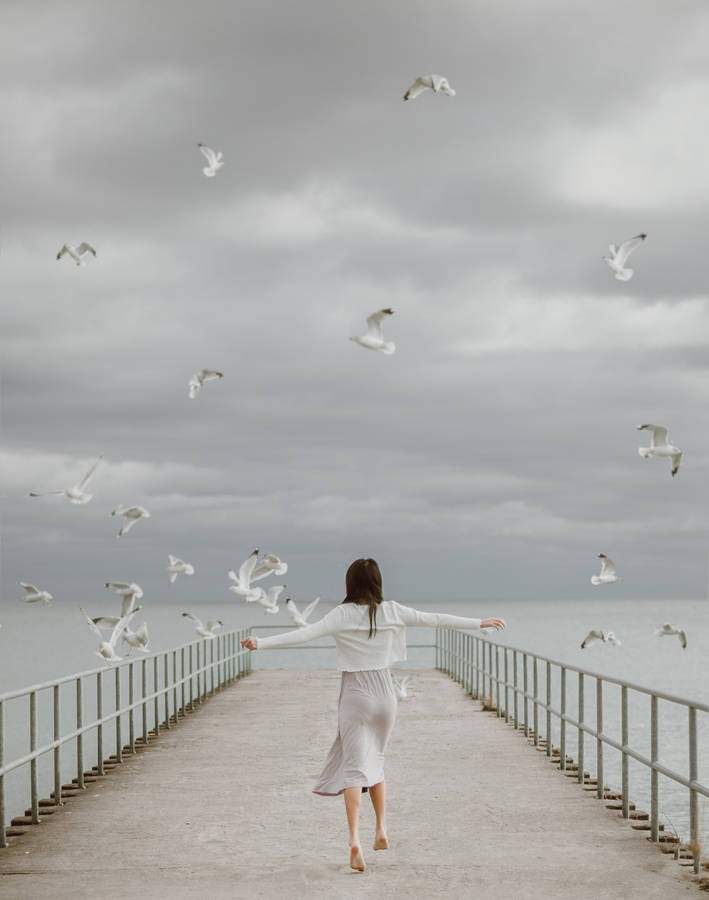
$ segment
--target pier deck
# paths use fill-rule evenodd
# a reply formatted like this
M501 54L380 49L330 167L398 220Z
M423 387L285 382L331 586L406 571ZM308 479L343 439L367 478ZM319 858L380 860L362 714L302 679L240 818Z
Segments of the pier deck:
M698 893L689 874L591 794L558 772L542 753L529 748L524 738L486 712L447 676L432 670L416 670L412 686L415 696L401 704L387 760L390 851L372 852L373 816L368 796L363 797L361 830L368 869L363 875L349 870L343 799L314 796L310 790L335 733L339 675L333 671L259 670L224 691L48 817L0 852L0 898L29 900L127 897L292 900L401 897L410 900L438 896L499 900L508 898L665 900Z

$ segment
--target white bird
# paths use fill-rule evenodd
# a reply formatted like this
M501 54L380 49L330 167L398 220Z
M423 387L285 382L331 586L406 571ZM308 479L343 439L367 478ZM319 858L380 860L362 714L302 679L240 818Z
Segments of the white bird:
M132 647L146 653L151 652L148 646L149 639L148 634L148 626L144 621L140 628L135 631L131 631L128 627L125 627L122 636L122 640L127 643Z
M169 562L167 569L169 576L170 583L174 583L177 578L178 574L189 575L194 574L194 567L190 564L170 554L168 558Z
M674 477L678 471L683 453L681 449L672 445L669 439L667 427L648 424L637 426L637 430L648 430L652 431L651 445L649 448L642 447L637 449L640 456L647 459L651 456L664 457L669 457L672 461L671 475Z
M291 598L287 598L285 603L289 613L294 623L299 627L304 627L307 625L307 621L320 599L319 595L311 603L307 605L301 613L295 603Z
M202 369L191 377L188 383L189 393L188 395L190 399L194 399L200 391L205 381L219 379L223 377L223 373L213 370Z
M229 591L248 602L254 602L258 600L262 592L261 588L252 588L250 585L252 574L256 565L259 549L255 549L241 565L239 571L238 575L232 570L228 571L228 576L233 583L228 588Z
M140 609L140 607L136 607L130 612L120 618L114 627L109 640L105 641L99 628L91 617L89 617L85 610L80 607L81 611L85 616L90 627L99 638L100 642L96 655L108 662L118 662L123 658L116 654L116 644L124 629L131 620Z
M615 572L615 563L602 552L597 556L602 559L602 566L600 574L591 576L591 583L595 585L616 583L622 580Z
M141 587L135 583L126 583L106 582L105 587L111 589L122 598L120 618L126 615L135 608L135 601L143 598L143 591ZM111 626L115 625L118 619L111 621ZM110 619L104 619L107 623Z
M368 349L379 350L389 356L395 352L395 343L384 341L382 327L383 320L388 316L393 315L393 310L389 308L385 308L369 316L366 321L368 329L367 334L363 336L354 336L349 339Z
M581 650L599 641L611 644L617 646L621 646L621 642L617 639L612 631L591 630L581 644Z
M94 248L86 242L82 242L76 247L66 244L64 244L58 253L56 259L58 260L62 258L65 254L69 254L75 262L77 266L85 266L87 263L82 259L87 253L91 253L96 258L96 252Z
M190 613L184 612L181 615L187 618L195 624L196 633L203 637L210 639L214 639L215 637L214 631L223 625L222 620L208 621L205 625L195 616Z
M455 96L456 92L451 87L448 81L445 77L435 74L417 77L415 81L408 89L402 98L406 101L414 99L425 91L429 89L436 93L441 92L449 96Z
M118 539L128 532L138 520L152 517L148 510L140 506L132 506L128 507L120 505L111 512L112 517L118 515L123 517L124 521L122 526L117 535Z
M267 592L258 587L259 595L256 599L259 604L264 608L266 613L271 614L276 614L279 610L277 603L278 597L285 587L285 585L276 585L269 588Z
M83 490L86 486L103 458L102 454L95 463L90 467L81 480L72 487L60 491L42 492L29 492L29 496L36 497L51 495L63 495L67 497L72 504L83 504L87 503L91 500L93 495Z
M288 569L288 565L280 560L275 554L266 554L258 563L251 575L251 581L259 580L271 574L280 575L285 574Z
M677 635L680 641L682 648L686 649L687 643L687 637L685 631L677 628L668 623L666 623L658 627L655 633L658 636L670 636Z
M202 169L205 176L210 177L215 176L216 172L223 167L223 153L214 151L210 148L198 142L198 147L208 162L208 166Z
M45 606L49 604L50 600L53 599L52 595L47 591L38 589L34 585L22 582L18 582L19 585L24 588L26 593L24 597L22 597L22 601L28 603L33 603L41 601Z
M402 700L406 699L410 696L407 689L408 682L410 681L411 676L408 675L401 678L393 677L393 683L395 692L398 700Z
M608 245L611 254L610 258L605 256L602 258L613 272L616 280L627 281L633 276L633 269L624 267L629 256L646 238L647 234L640 234L619 245L613 244Z

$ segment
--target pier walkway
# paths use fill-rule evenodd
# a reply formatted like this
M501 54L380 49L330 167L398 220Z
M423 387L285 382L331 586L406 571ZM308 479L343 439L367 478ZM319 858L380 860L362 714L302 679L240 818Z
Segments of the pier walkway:
M372 852L373 815L367 795L363 797L361 830L368 869L363 875L349 870L343 799L318 797L309 792L335 734L339 673L325 670L259 670L226 689L94 783L0 852L0 899L9 900L146 897L287 900L379 898L471 898L493 900L524 897L571 900L668 900L698 894L690 875L590 792L558 771L542 753L530 748L524 737L487 712L450 678L435 670L415 670L412 699L401 702L387 761L390 851Z

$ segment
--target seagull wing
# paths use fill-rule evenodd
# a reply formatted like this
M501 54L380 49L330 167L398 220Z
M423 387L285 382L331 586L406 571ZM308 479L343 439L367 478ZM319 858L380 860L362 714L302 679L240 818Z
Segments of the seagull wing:
M130 584L126 583L107 582L104 587L113 589L117 593L122 593L130 589Z
M269 588L269 589L266 595L268 604L271 605L275 605L277 601L279 596L284 589L285 585L277 585Z
M65 243L57 254L56 259L58 260L62 258L62 256L69 252L69 247Z
M624 242L617 248L616 261L619 265L624 266L626 261L629 256L636 248L642 244L646 237L646 234L640 234Z
M31 584L27 583L19 582L20 586L21 586L26 590L27 594L40 593L37 587Z
M603 632L596 630L591 630L586 637L582 643L581 646L582 649L600 640L603 640Z
M76 251L80 256L87 252L91 252L95 258L96 254L96 251L91 245L86 242L81 242L76 249Z
M382 323L384 319L393 314L393 310L386 308L388 309L383 309L371 315L367 318L368 336L383 340Z
M404 95L404 100L413 100L426 90L432 88L431 78L424 76L418 76L415 81L408 89Z
M102 454L97 460L90 468L86 473L80 482L75 486L80 489L85 487L103 458Z
M686 649L687 643L687 638L685 630L680 630L677 633L682 647Z
M217 165L218 161L217 157L214 151L210 148L200 143L198 146L200 150L206 159L210 167L214 168Z
M103 641L103 635L93 619L91 619L83 608L79 606L79 608L86 618L89 626L94 633L98 636L101 641Z
M652 443L652 447L666 445L668 441L668 429L663 426L659 426L652 424L645 424L643 425L637 426L637 430L649 430L653 432Z
M303 619L307 620L307 619L319 602L321 597L316 597L311 603L307 605L303 611L302 615Z
M211 620L206 623L206 629L211 632L222 626L221 620Z
M223 377L223 373L215 370L210 370L202 369L198 376L199 379L202 383L206 381L217 379Z
M115 648L116 642L127 625L137 613L141 607L137 607L121 617L115 625L108 643Z
M258 555L258 549L255 549L241 565L239 571L239 580L242 585L248 586L254 569L255 568Z
M602 559L602 563L601 576L608 575L606 576L611 576L615 575L615 564L612 559L606 557Z
M272 566L261 564L253 570L250 580L252 582L263 578L269 575L273 574Z
M203 628L203 625L200 619L190 613L184 612L181 615L187 618L194 623L197 628Z

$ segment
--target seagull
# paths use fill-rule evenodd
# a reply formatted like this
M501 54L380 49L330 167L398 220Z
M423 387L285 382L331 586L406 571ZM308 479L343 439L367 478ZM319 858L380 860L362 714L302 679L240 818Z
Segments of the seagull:
M611 644L617 646L621 646L621 642L617 639L612 631L591 630L581 644L581 650L599 641Z
M409 696L407 689L408 682L410 681L411 676L407 675L400 679L396 677L393 678L394 689L398 700L403 700L409 698Z
M141 587L135 583L124 583L106 582L105 587L111 589L122 598L121 617L126 615L135 608L135 600L140 600L143 596L143 591ZM115 625L117 619L110 624Z
M624 267L629 255L646 239L647 234L640 234L619 245L613 244L608 245L611 254L610 258L605 256L602 258L613 272L616 279L622 281L628 281L633 275L633 269Z
M223 156L222 152L216 152L202 144L198 142L198 147L208 162L208 166L202 169L205 176L210 177L215 176L217 171L223 167Z
M600 574L591 576L591 583L595 585L616 583L622 580L615 572L615 565L612 559L608 558L605 554L601 553L597 556L602 559L602 566Z
M56 259L58 260L62 258L65 254L69 254L75 262L77 266L85 266L86 264L82 257L88 253L90 253L96 258L96 252L94 248L86 242L82 242L76 247L66 244L64 244L58 253Z
M250 585L251 576L255 567L259 551L256 549L249 556L240 567L238 576L233 570L228 571L228 576L233 583L228 588L229 591L248 602L254 602L258 600L262 592L261 588L252 588Z
M251 581L259 580L271 574L280 575L285 574L288 569L288 565L280 560L275 554L266 554L253 571L251 577Z
M686 650L687 642L686 632L675 627L668 623L659 626L655 633L658 636L670 636L677 635L680 641L682 648Z
M223 373L213 370L202 369L201 371L193 375L188 383L189 391L189 398L194 399L200 391L205 381L218 379L223 377Z
M389 356L395 352L395 343L384 341L382 329L382 322L386 316L393 315L393 310L389 308L385 308L369 316L366 321L368 329L367 334L363 336L354 336L349 339L368 349L379 350Z
M321 598L317 596L314 601L307 605L301 613L295 603L291 598L287 598L285 602L290 615L294 623L299 627L304 627L308 624L307 622L308 618Z
M38 493L39 492L30 492L29 497L37 497L51 495L63 495L67 497L72 504L83 504L87 503L91 500L93 495L85 492L84 489L104 456L101 455L85 474L82 479L73 486L64 490Z
M117 641L124 629L135 614L139 611L140 607L136 607L130 612L120 618L114 627L109 640L105 641L99 628L82 607L78 607L85 616L90 627L99 638L100 642L96 655L108 662L118 662L123 658L116 654L115 649Z
M432 74L427 76L418 76L415 81L408 89L402 98L406 101L414 99L426 90L430 89L435 93L442 92L449 96L455 96L456 92L451 87L448 81L445 77L436 74Z
M149 511L141 506L132 506L128 507L120 505L111 512L112 516L118 515L123 517L124 522L117 536L119 538L126 534L135 523L141 519L150 517Z
M18 582L19 585L25 589L26 593L22 600L27 603L33 603L41 601L45 606L49 604L50 600L53 599L52 595L47 591L38 589L34 585L22 582Z
M172 555L168 555L169 563L167 569L169 576L170 583L174 583L177 578L178 574L189 575L194 574L194 567L190 564Z
M196 633L205 638L214 639L215 637L214 631L223 625L222 620L208 621L205 625L195 616L190 613L184 612L181 615L187 618L195 624Z
M646 459L651 456L666 457L670 457L672 461L671 474L673 478L678 472L683 451L669 442L668 429L662 426L647 424L637 426L637 430L649 430L653 432L651 440L651 446L647 448L642 447L638 449L639 455Z
M259 604L264 607L266 613L275 614L280 610L277 604L278 597L285 587L285 585L277 585L269 588L267 592L258 587L259 595L256 599Z
M145 622L134 632L125 626L122 636L122 640L127 643L132 647L137 649L145 653L151 652L148 646L149 637L147 623Z

